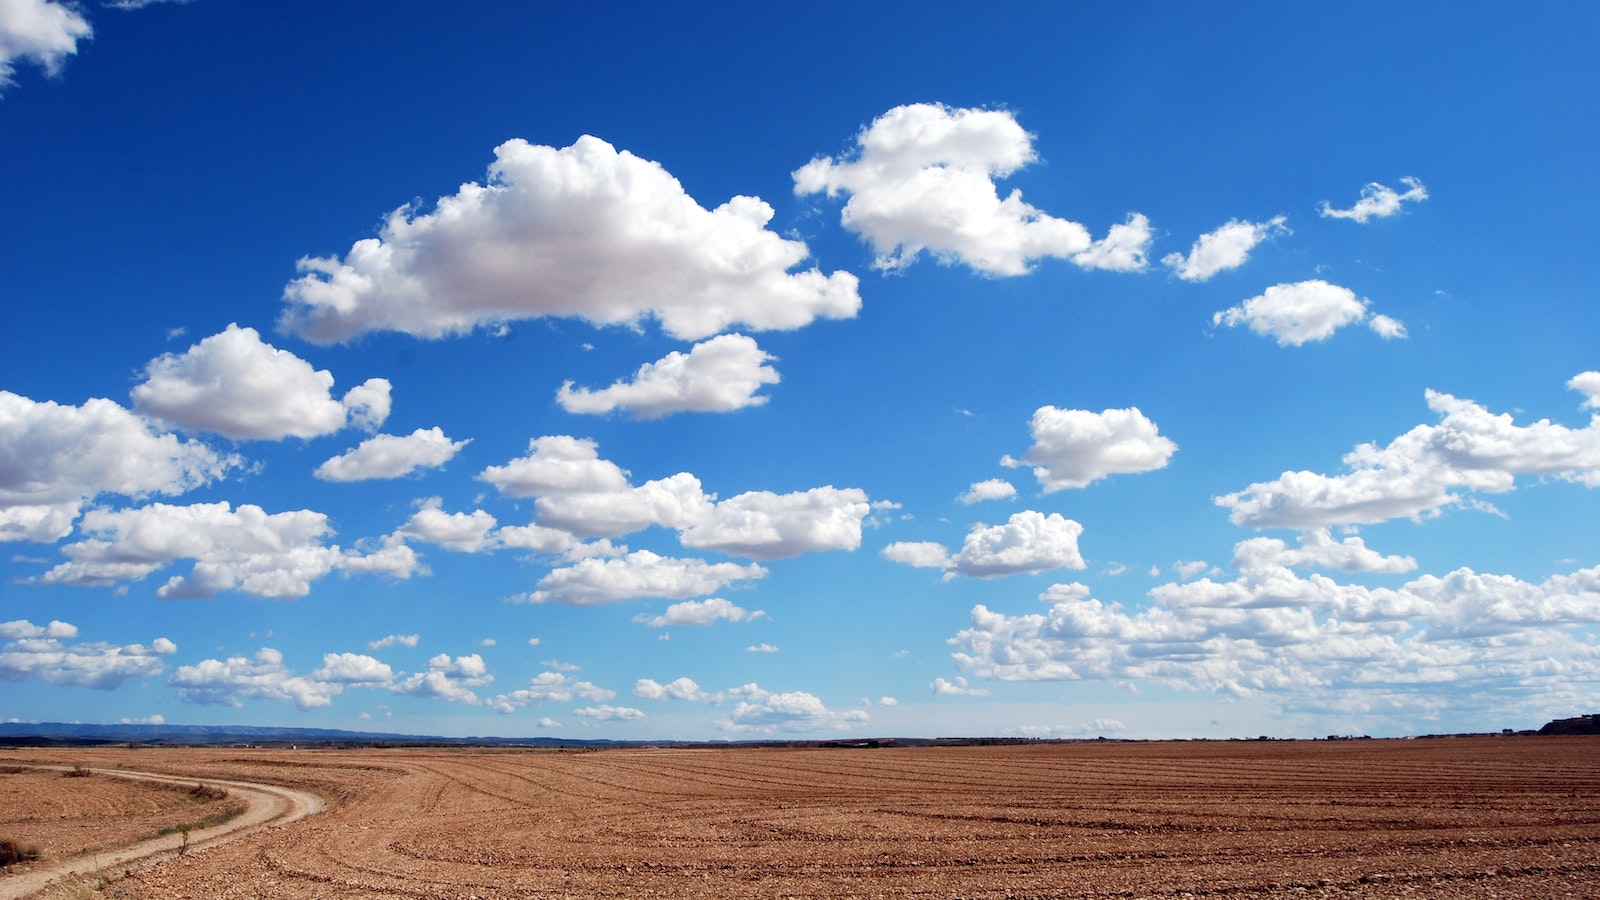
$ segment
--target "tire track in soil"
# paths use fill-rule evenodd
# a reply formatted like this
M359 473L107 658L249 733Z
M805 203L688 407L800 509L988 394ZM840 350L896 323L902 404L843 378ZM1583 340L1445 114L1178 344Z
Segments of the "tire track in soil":
M144 840L114 851L80 855L0 879L0 900L20 900L42 892L58 880L75 875L93 876L103 871L123 871L153 862L157 858L180 851L193 852L241 838L266 828L286 824L322 811L325 805L321 798L309 793L269 784L207 778L181 777L158 773L116 769L90 768L91 775L130 780L188 785L200 783L225 787L231 796L245 800L246 811L223 824L189 832L186 847L183 834L177 833ZM67 766L29 766L43 771L68 771Z

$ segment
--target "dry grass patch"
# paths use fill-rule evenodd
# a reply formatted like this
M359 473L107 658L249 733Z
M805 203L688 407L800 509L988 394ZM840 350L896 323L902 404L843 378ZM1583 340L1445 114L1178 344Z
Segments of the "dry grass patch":
M39 859L40 851L36 846L8 837L0 838L0 867L7 866L22 862L29 862Z

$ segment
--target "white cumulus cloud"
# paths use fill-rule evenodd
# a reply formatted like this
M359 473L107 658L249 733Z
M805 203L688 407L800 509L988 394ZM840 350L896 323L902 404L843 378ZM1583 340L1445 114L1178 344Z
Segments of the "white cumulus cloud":
M1197 239L1188 255L1174 252L1161 259L1181 280L1201 282L1208 280L1218 272L1242 266L1248 259L1251 251L1260 243L1280 235L1291 233L1282 215L1264 222L1256 223L1238 220L1232 220Z
M662 684L652 679L644 678L637 679L633 693L637 698L650 700L675 699L696 702L712 702L715 698L706 692L691 678L681 677L669 683Z
M530 454L501 466L489 466L478 476L509 496L534 497L539 524L583 535L616 537L654 525L683 529L705 518L714 502L695 477L686 472L633 487L626 472L614 463L599 458L595 441L567 436L545 436L530 441Z
M428 429L417 429L408 436L380 434L363 441L356 447L322 463L313 474L321 480L337 482L401 478L423 468L439 468L455 456L471 440L451 441L438 426Z
M390 690L403 695L439 699L467 705L479 705L483 701L470 689L489 684L494 680L481 656L476 653L452 659L442 652L429 660L426 671L413 674L390 685Z
M779 373L767 364L774 358L760 349L754 339L738 334L726 334L695 344L687 354L675 351L656 362L641 366L631 381L619 381L604 389L575 388L569 380L557 392L557 403L572 413L606 413L622 409L641 419L656 419L678 412L726 412L767 403L768 397L756 394L763 386L780 382Z
M718 621L737 622L762 616L762 611L751 612L723 598L710 598L705 600L690 600L671 604L663 614L654 617L643 615L635 619L656 628L681 625L692 626L709 626Z
M346 652L325 654L322 666L312 672L310 678L320 681L359 686L386 686L392 682L394 674L390 666L370 656Z
M959 574L982 579L1022 573L1034 573L1059 568L1083 569L1085 565L1076 542L1083 531L1082 525L1055 512L1048 515L1027 509L1015 514L1003 525L976 525L969 531L959 552L950 555L942 545L932 542L903 542L889 545L882 553L885 558L908 565L944 569L948 578Z
M156 430L149 422L107 399L91 399L77 407L37 401L6 391L0 391L0 540L55 541L68 535L83 505L101 494L118 494L138 499L153 494L178 495L213 481L242 462L236 455L223 455L202 444Z
M676 530L684 547L714 550L761 560L779 559L813 551L856 549L860 544L862 523L872 508L866 494L858 489L827 486L782 495L764 491L746 492L720 502L704 490L698 478L686 472L632 486L626 470L599 457L596 442L565 436L546 436L530 441L530 454L502 466L489 466L478 476L512 497L534 497L538 524L575 534L611 538L654 526Z
M1365 224L1370 218L1384 218L1398 213L1404 201L1420 202L1429 196L1424 185L1414 177L1407 176L1399 179L1407 189L1404 194L1375 181L1363 187L1360 199L1351 209L1335 209L1325 200L1318 205L1320 215L1324 217L1346 219Z
M180 700L207 705L223 705L239 709L247 698L291 703L304 710L328 706L346 685L340 681L322 681L313 677L297 676L284 664L282 653L272 648L263 648L250 658L232 657L225 660L207 659L191 666L180 667L168 680L169 685L176 688Z
M78 636L78 629L69 623L52 621L42 627L25 620L12 620L0 625L0 679L15 682L37 680L53 685L112 690L130 680L158 675L163 669L162 657L176 652L176 644L165 638L157 638L148 646L140 644L116 645L100 642L68 642Z
M950 565L950 556L946 546L929 540L915 542L894 542L885 547L881 554L885 558L891 561L919 568L934 568L947 569Z
M866 712L859 710L839 711L829 710L819 697L804 691L772 693L751 684L740 690L743 698L717 725L727 731L739 733L772 734L782 732L809 732L857 729L866 726L871 720Z
M308 509L269 514L258 506L243 503L235 509L224 500L216 503L179 506L157 503L129 510L92 509L84 515L80 528L86 539L63 546L62 553L69 559L33 580L40 583L100 586L141 579L181 559L195 560L189 575L174 575L155 593L167 599L210 597L223 590L235 590L270 598L292 598L307 595L312 584L339 566L359 570L361 555L347 555L323 540L333 533L325 515Z
M487 705L498 712L509 714L523 707L548 703L565 703L577 698L593 701L605 701L615 697L615 692L584 681L574 679L561 672L545 671L532 678L527 687L497 696L487 701Z
M1358 446L1343 458L1349 471L1335 476L1305 471L1287 471L1272 481L1253 484L1244 490L1214 498L1216 503L1230 510L1230 519L1241 526L1306 528L1347 524L1370 524L1401 517L1420 518L1436 515L1445 507L1465 504L1471 492L1502 493L1515 489L1517 476L1555 477L1594 487L1600 486L1600 416L1593 417L1587 427L1576 429L1543 420L1519 427L1509 414L1494 415L1477 403L1432 390L1426 392L1427 406L1442 417L1437 425L1419 425L1382 447L1370 443Z
M56 73L66 58L76 52L78 41L92 37L92 29L75 4L60 3L53 0L0 0L0 90L13 84L16 63L20 60L33 63L52 75Z
M1571 378L1567 384L1568 388L1583 393L1587 398L1582 408L1600 410L1600 371L1587 371Z
M805 245L765 229L774 210L758 198L739 196L712 210L703 209L661 165L586 135L565 149L536 145L517 139L499 145L485 183L464 183L456 194L440 198L428 212L405 206L388 215L379 237L358 241L344 257L304 258L298 264L305 275L287 285L281 327L316 343L343 342L368 331L393 330L430 338L466 333L480 325L543 317L578 317L597 324L631 324L654 317L668 333L685 341L706 338L737 324L755 330L794 329L821 317L852 318L861 305L855 276L845 272L789 271L809 256Z
M828 486L782 495L764 491L744 493L714 504L699 520L681 531L680 540L685 547L714 550L760 560L775 560L813 551L857 549L861 540L862 522L871 510L866 493L856 488L839 489Z
M1414 567L1412 559L1379 555L1356 540L1335 544L1325 532L1313 532L1295 550L1278 541L1251 539L1235 548L1236 578L1161 584L1150 592L1150 605L1130 611L1074 591L1060 592L1047 613L1011 617L979 605L972 610L971 625L950 640L956 665L965 672L991 680L1095 680L1135 686L1145 683L1259 699L1284 711L1321 711L1410 724L1418 713L1445 708L1470 715L1509 689L1534 704L1574 683L1590 683L1600 676L1600 649L1589 632L1600 620L1600 569L1587 569L1534 582L1461 568L1442 576L1424 575L1396 588L1371 588L1292 570L1303 567L1394 573Z
M704 560L663 557L644 549L613 559L586 559L568 567L554 569L539 581L534 592L521 599L534 603L555 602L581 606L601 604L635 598L683 599L712 593L735 582L763 578L768 570L756 564L710 563Z
M796 194L850 195L841 212L841 224L864 237L877 255L876 266L887 271L907 266L925 251L944 262L960 262L980 272L1001 277L1027 273L1033 261L1047 256L1073 260L1085 268L1141 269L1150 235L1147 219L1135 213L1096 244L1082 224L1049 215L1023 201L1019 190L1002 198L993 179L1006 177L1037 159L1030 136L1009 111L950 107L924 103L896 107L880 116L858 134L852 153L842 158L818 157L793 173Z
M1011 499L1017 495L1016 487L1003 479L989 479L984 481L973 483L968 490L958 497L958 501L968 505L991 500Z
M1213 324L1233 327L1244 324L1257 334L1274 338L1280 346L1299 346L1308 342L1325 340L1341 327L1366 320L1373 330L1386 339L1405 337L1404 325L1386 315L1369 316L1367 300L1358 298L1350 289L1321 280L1272 285L1261 294L1237 306L1213 314Z
M1007 467L1030 467L1045 492L1082 487L1109 475L1140 473L1164 468L1178 448L1174 442L1160 434L1156 425L1137 408L1109 409L1096 413L1085 410L1065 410L1046 405L1036 411L1029 424L1034 443L1019 460L1006 455L1000 462Z
M441 508L441 499L435 497L423 501L422 506L399 530L402 535L415 538L459 552L476 552L492 545L490 533L497 523L492 515L482 510L476 510L471 513L446 513Z
M200 341L183 354L165 354L147 363L144 380L130 392L136 410L186 429L215 432L236 439L276 440L286 437L309 438L333 433L349 425L375 429L389 416L391 383L381 378L371 378L336 401L332 396L333 376L289 352L265 344L254 329L231 324L224 331Z
M930 685L930 689L935 695L956 696L987 696L992 693L987 689L969 686L966 678L959 676L952 681L941 677L936 677Z
M614 463L598 458L598 444L594 440L558 435L535 438L530 441L528 455L511 461L503 466L489 466L478 477L492 484L504 494L521 498L558 494L616 493L630 488L627 472Z

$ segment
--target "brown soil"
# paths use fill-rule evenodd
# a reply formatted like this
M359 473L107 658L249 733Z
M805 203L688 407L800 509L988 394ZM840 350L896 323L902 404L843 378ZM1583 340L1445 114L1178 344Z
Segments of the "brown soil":
M157 864L110 882L100 895L127 898L957 897L961 898L1240 897L1320 896L1533 898L1600 895L1600 737L1506 737L1400 741L1096 743L921 749L677 749L586 752L467 750L276 751L242 750L38 751L66 764L115 765L201 777L275 783L317 791L331 803L320 815Z
M238 800L230 800L226 790L199 782L176 784L151 783L98 775L89 775L0 764L0 838L9 838L39 849L38 864L119 847L164 831L217 817L238 808Z

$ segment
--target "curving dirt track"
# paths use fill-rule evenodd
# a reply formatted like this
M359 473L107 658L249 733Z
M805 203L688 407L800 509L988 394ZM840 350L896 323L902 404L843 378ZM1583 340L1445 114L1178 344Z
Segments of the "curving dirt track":
M1600 895L1600 739L1509 737L1400 741L1095 743L912 749L638 749L585 752L472 750L173 751L164 768L185 774L297 785L339 799L323 814L145 868L108 886L105 895L126 898L299 898L812 897L1069 898L1222 896L1539 898Z
M61 860L52 860L0 878L0 900L30 897L46 891L52 884L102 872L131 872L133 867L159 855L195 852L237 838L271 824L285 824L321 811L325 803L313 794L274 785L208 778L208 786L225 788L230 799L243 804L243 812L218 825L192 830L188 834L174 833L153 837L102 852L77 854ZM184 786L194 785L197 779L150 772L75 766L81 774L94 778ZM84 782L60 779L56 779L65 791L79 791ZM67 766L32 766L32 771L70 772Z

